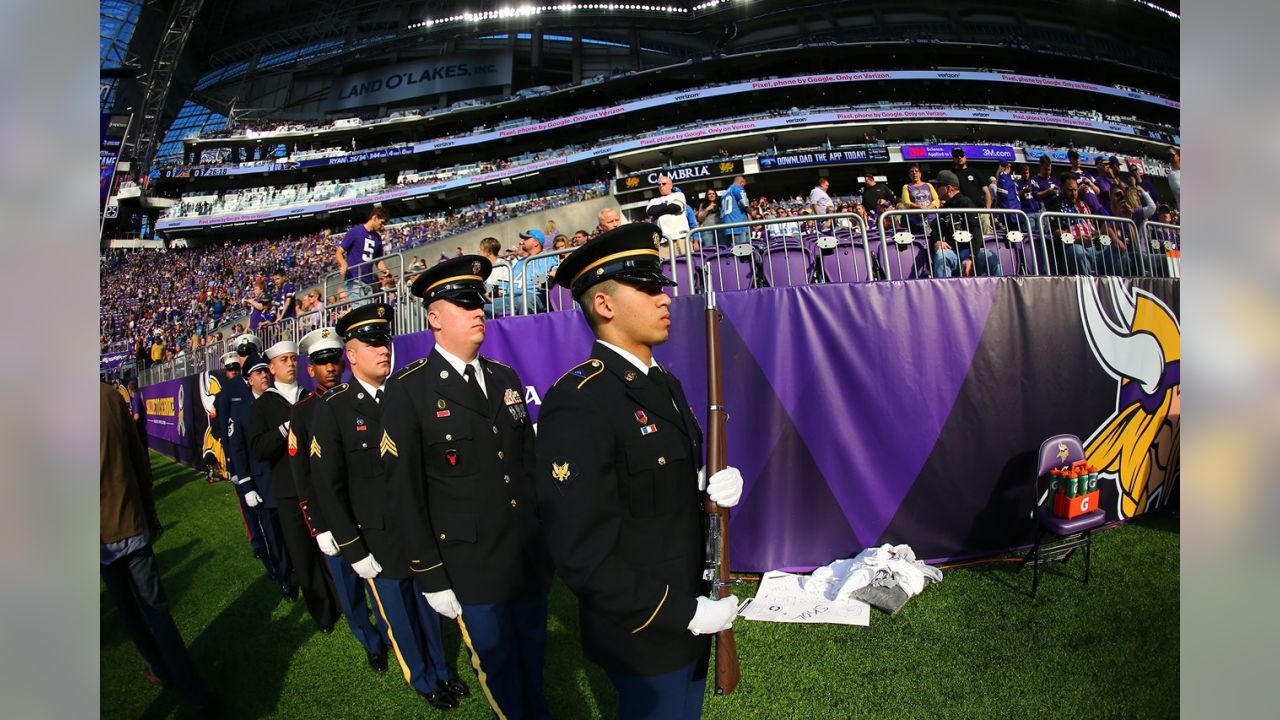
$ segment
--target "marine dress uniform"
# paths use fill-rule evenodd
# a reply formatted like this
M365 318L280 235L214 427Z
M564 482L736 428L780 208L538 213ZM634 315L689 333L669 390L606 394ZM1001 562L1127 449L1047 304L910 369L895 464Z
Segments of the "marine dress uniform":
M366 651L369 666L379 673L387 670L386 649L389 643L370 620L366 585L339 553L331 556L328 552L338 552L334 541L331 549L325 553L323 559L329 573L342 611L353 634ZM332 535L320 512L311 478L309 447L311 438L310 424L321 392L318 388L304 394L293 406L287 448L301 515L311 538L326 533L331 540ZM311 331L299 342L299 350L312 364L342 361L343 345L334 328L326 327Z
M264 503L278 517L285 545L298 579L298 584L309 613L322 632L329 633L339 617L339 606L319 550L306 528L299 508L292 470L287 452L287 440L292 407L303 391L295 384L287 385L278 380L276 385L266 390L251 406L248 429L250 452L257 461L268 464L271 483L270 497L264 496ZM297 345L291 341L281 341L266 350L268 360L287 354L297 354Z

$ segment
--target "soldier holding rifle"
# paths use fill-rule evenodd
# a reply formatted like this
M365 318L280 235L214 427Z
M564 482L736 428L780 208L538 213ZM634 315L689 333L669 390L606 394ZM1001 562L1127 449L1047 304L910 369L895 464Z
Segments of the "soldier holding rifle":
M586 657L603 667L619 694L620 718L700 718L708 665L710 635L729 630L738 611L734 597L713 600L705 594L704 555L708 524L702 507L702 492L721 508L736 506L742 491L742 475L729 466L702 482L703 437L679 382L653 359L653 348L669 338L671 300L661 288L675 284L661 274L656 230L648 224L631 224L603 233L564 258L555 280L572 292L597 340L590 358L564 375L547 394L539 418L535 480L539 511L551 554L561 576L579 600L582 640Z

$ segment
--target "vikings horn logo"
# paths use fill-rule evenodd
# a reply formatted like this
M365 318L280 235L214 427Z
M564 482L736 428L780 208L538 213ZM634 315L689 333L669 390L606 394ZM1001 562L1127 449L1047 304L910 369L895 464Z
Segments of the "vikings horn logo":
M1160 300L1144 290L1125 286L1119 279L1093 281L1085 278L1077 284L1080 315L1092 350L1102 368L1118 382L1115 412L1084 442L1087 463L1097 466L1102 476L1118 483L1118 517L1128 518L1164 505L1180 473L1180 327L1172 312ZM1108 315L1098 291L1107 287L1115 315Z

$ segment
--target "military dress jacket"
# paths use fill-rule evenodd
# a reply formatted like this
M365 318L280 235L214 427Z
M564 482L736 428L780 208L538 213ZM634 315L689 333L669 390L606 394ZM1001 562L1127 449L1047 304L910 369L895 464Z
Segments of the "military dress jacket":
M287 452L288 425L293 406L284 395L274 388L270 388L252 403L248 421L248 436L249 450L253 460L266 464L269 468L267 485L264 492L263 479L255 476L255 482L267 507L277 507L279 502L295 503L297 495Z
M709 636L693 636L686 628L696 609L696 597L708 592L703 581L705 516L696 476L702 461L702 435L678 380L670 376L668 389L615 352L597 343L589 360L571 370L548 391L540 411L535 472L539 514L558 573L578 598L585 655L608 670L644 675L664 674L688 665L709 651Z
M315 409L322 394L317 389L304 394L292 408L287 449L299 506L310 533L313 537L329 529L325 524L316 499L310 464L309 448L312 435L311 428Z
M234 488L242 499L249 491L257 491L263 502L274 508L275 500L271 493L270 464L255 459L250 448L250 432L249 427L252 404L256 401L250 388L245 385L248 396L238 399L233 395L228 399L225 423L227 457L231 459L232 470L240 481Z
M382 435L381 406L358 381L335 386L315 403L310 430L311 438L306 447L310 460L310 476L320 511L346 562L353 564L372 554L383 569L379 577L403 579L408 577L408 560L403 548L403 531L398 529L387 475L379 458Z
M532 592L546 592L553 572L535 512L532 480L534 433L524 398L524 387L514 369L484 357L478 358L487 391L482 395L434 348L429 356L402 369L387 384L383 421L387 436L383 453L408 531L410 569L420 589L431 593L451 588L462 604L498 604Z

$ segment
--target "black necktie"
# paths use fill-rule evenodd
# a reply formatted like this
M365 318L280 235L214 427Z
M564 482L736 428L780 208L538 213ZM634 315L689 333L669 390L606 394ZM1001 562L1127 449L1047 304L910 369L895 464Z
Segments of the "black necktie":
M469 364L465 366L464 373L467 382L479 399L480 403L479 407L483 407L487 406L487 396L479 385L474 366Z
M377 402L379 405L383 395L383 389L380 388L375 391L373 396L376 404Z
M670 375L658 366L652 366L647 373L648 378L659 388L663 395L671 399L673 406L676 405L674 393L672 388Z

